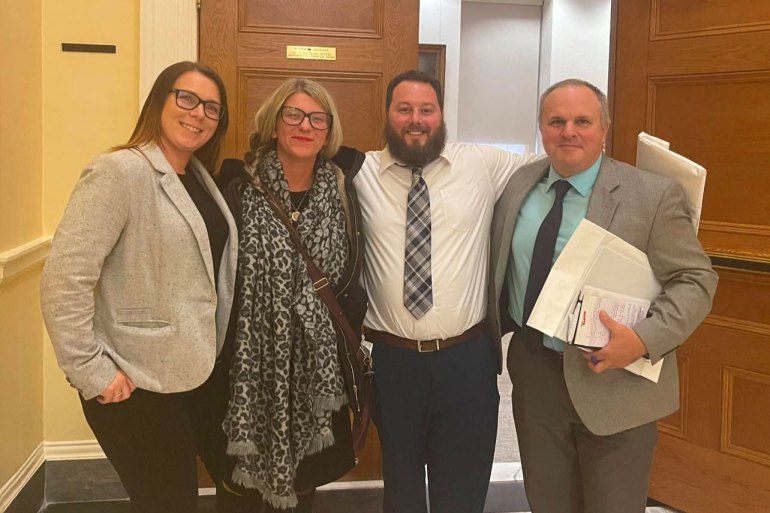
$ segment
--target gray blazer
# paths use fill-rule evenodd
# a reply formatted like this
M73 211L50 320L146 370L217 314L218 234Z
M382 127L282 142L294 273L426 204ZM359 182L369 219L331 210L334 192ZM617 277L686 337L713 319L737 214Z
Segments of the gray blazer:
M214 276L208 233L201 215L160 149L153 144L139 150L122 150L98 156L83 171L56 232L42 276L41 301L43 317L59 363L69 381L88 400L98 395L112 382L118 368L123 370L139 388L164 393L191 390L205 381L223 344L233 299L238 244L237 229L229 209L208 173L194 157L190 162L195 174L217 203L228 222L229 233L218 276Z
M564 373L570 396L577 412L588 429L599 435L609 435L656 420L676 411L679 406L677 365L675 349L685 341L710 311L718 278L697 238L690 215L691 209L682 188L674 181L604 157L589 203L586 218L645 252L656 276L664 287L649 309L651 315L633 328L646 345L653 364L666 355L658 384L620 369L595 374L589 369L579 350L571 346L566 347L564 357ZM510 254L513 232L520 207L530 191L549 171L550 159L545 159L522 168L513 175L496 206L492 224L488 305L488 319L495 341L500 342L500 301Z

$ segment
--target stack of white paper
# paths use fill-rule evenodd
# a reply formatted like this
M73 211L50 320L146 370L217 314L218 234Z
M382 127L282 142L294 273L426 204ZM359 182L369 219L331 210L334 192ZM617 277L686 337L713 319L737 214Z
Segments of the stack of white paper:
M651 301L658 296L661 288L649 264L646 254L608 231L583 218L555 263L526 324L562 341L570 341L569 331L570 315L574 310L580 293L584 286L596 287L613 293L626 295ZM663 360L654 366L646 359L641 359L625 369L657 382Z
M638 137L636 164L638 168L657 174L674 178L683 188L689 199L693 209L693 221L696 231L699 223L705 186L706 172L704 167L670 150L668 142L645 133L641 132Z

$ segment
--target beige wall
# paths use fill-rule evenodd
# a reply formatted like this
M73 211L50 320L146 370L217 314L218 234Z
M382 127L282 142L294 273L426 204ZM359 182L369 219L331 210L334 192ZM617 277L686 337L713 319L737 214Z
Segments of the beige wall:
M21 245L54 232L79 172L92 157L111 146L128 139L138 112L138 46L139 0L104 1L100 0L36 0L0 3L0 157L0 256L6 256ZM0 285L0 469L0 490L19 469L42 441L92 440L93 436L82 417L75 393L67 384L57 366L40 317L38 293L41 267L37 266ZM116 44L117 54L61 53L61 42Z
M112 146L127 141L138 113L138 40L139 0L104 1L100 0L44 0L43 5L43 87L43 177L42 188L44 233L53 234L65 207L71 191L82 169L94 156ZM93 435L85 422L74 390L68 386L57 364L47 336L44 346L44 437L46 441L59 441L92 439ZM66 53L61 51L61 42L112 44L117 46L117 54Z
M41 38L41 2L4 2L0 3L0 101L0 255L41 236L42 110L41 85L42 81ZM0 488L22 465L43 439L43 417L42 322L40 318L37 295L39 267L0 285L0 420Z

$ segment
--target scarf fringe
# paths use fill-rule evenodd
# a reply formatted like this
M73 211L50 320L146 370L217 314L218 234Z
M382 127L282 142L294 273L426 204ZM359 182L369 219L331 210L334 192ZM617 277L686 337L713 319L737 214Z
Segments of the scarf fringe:
M333 434L329 429L326 433L316 435L311 441L306 452L306 456L318 453L325 449L334 445L335 441Z
M298 505L298 499L295 491L290 491L290 495L284 496L276 494L268 490L265 482L244 471L236 466L232 474L232 478L233 482L245 488L256 489L262 496L265 501L269 503L272 507L280 509L286 509L293 508Z
M228 455L235 456L239 456L252 455L257 454L257 449L256 445L251 441L228 441L226 452Z
M334 397L323 396L316 397L314 401L314 412L319 413L327 411L337 411L343 406L348 404L348 398L346 394L342 394L342 395Z

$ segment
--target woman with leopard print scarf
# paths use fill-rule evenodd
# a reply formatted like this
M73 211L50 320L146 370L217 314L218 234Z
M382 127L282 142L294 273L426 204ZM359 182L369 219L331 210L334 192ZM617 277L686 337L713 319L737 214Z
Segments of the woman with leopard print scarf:
M318 83L301 77L285 81L258 110L245 164L235 165L235 178L223 169L224 193L238 223L240 238L236 302L228 340L231 355L229 404L223 422L229 466L217 482L219 512L311 512L315 487L340 478L355 464L344 381L332 319L309 279L305 262L289 236L288 230L268 204L268 196L284 209L316 264L330 281L355 329L360 327L367 300L357 281L360 270L359 210L352 182L356 169L343 171L328 159L336 153L343 137L331 95Z

